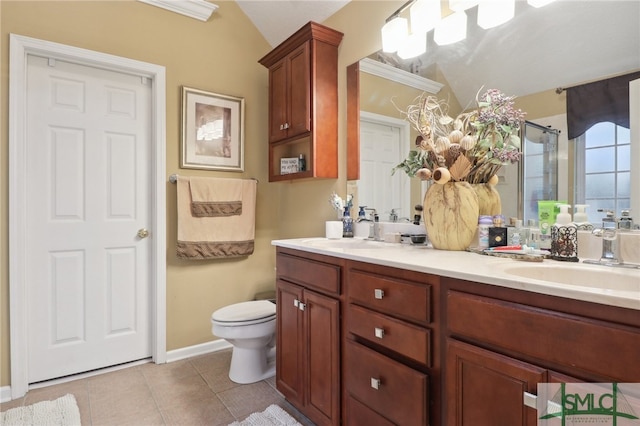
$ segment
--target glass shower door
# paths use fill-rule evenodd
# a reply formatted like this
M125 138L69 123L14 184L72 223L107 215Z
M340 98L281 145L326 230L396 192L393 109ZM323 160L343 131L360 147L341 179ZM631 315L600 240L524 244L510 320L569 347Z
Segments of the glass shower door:
M538 200L557 200L558 194L558 130L536 124L532 122L526 121L521 131L522 151L522 157L520 163L520 189L521 193L519 197L519 217L522 217L525 225L530 218L538 222Z

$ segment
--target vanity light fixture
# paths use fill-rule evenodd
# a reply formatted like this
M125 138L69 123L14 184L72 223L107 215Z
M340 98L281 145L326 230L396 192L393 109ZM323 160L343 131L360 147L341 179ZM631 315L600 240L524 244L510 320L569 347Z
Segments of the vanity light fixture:
M435 27L441 19L441 7L440 0L417 0L410 8L410 18L411 30L413 34L421 33L426 36L427 32L435 28Z
M529 0L527 1L529 5L537 8L545 6L555 1L556 0Z
M434 41L439 45L445 45L454 43L462 40L466 37L467 21L467 14L463 11L456 12L442 19L436 27L434 31Z
M408 59L419 56L426 53L427 44L427 40L426 33L415 33L408 36L397 51L398 56L402 59Z
M514 17L515 9L515 0L481 0L478 6L478 13L477 22L480 27L484 29L492 28L502 24L508 21Z
M407 19L396 16L392 16L387 21L381 30L382 36L382 51L389 53L396 52L407 38L408 36L408 24Z
M382 50L387 53L398 52L398 56L402 59L407 59L424 54L426 50L426 33L434 29L434 42L439 45L453 44L466 38L467 26L467 17L465 10L477 6L477 24L484 29L492 28L502 24L513 18L515 13L515 0L448 0L448 6L453 13L442 19L441 0L409 0L387 18L382 30ZM556 0L527 0L529 5L538 8L546 5ZM410 15L411 33L409 33L409 20L398 16L410 7Z
M456 12L463 11L469 9L478 5L479 1L480 0L449 0L449 7L452 11Z

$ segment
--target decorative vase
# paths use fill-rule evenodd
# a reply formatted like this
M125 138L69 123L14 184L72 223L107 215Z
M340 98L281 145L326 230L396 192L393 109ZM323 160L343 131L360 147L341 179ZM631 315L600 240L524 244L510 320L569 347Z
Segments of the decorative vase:
M475 191L478 197L479 215L483 215L494 216L502 213L500 194L495 188L495 186L489 183L481 183L477 184L471 184L471 186Z
M466 182L448 182L443 184L432 184L426 192L423 204L423 213L428 237L434 248L444 250L464 250L472 244L477 228L479 214L478 197L471 185Z

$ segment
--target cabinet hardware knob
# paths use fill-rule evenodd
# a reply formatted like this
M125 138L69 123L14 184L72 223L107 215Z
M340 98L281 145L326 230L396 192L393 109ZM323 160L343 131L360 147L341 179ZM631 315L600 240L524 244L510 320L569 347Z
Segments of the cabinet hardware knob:
M290 126L289 123L284 123L284 127L285 131L287 128L288 130Z
M374 295L375 299L382 299L384 296L384 291L381 289L375 289L374 291Z
M381 383L380 379L372 378L371 379L371 387L374 389L378 390L381 384Z
M537 407L537 396L534 394L525 391L523 394L523 402L525 406L530 407L536 409Z
M376 338L382 339L384 336L384 330L385 329L376 327L374 330L374 334Z
M293 304L295 307L299 307L299 305L300 301L298 299L294 299Z
M306 304L301 302L300 301L298 308L300 309L298 310L304 311L306 306Z

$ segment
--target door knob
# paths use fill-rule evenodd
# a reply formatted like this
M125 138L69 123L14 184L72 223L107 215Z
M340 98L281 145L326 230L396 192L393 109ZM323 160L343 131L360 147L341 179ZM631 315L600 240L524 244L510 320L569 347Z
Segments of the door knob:
M149 232L147 229L143 228L142 228L138 230L137 235L139 238L143 239L148 237L149 236Z

